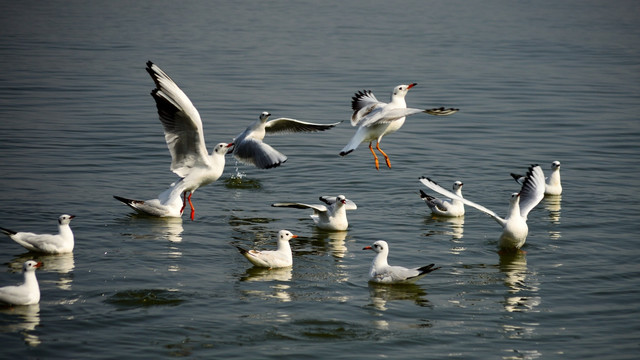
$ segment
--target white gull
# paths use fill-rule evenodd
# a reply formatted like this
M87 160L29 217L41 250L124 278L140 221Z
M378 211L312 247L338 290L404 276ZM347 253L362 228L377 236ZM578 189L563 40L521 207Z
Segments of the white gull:
M313 209L314 213L310 216L318 228L326 230L343 231L348 229L348 223L346 210L354 210L358 208L353 201L349 200L343 195L336 196L320 196L319 199L327 205L312 205L301 203L275 203L271 205L274 207L285 207L298 208L302 209L307 208Z
M464 204L460 200L454 199L440 199L427 194L422 190L420 190L420 196L435 215L451 217L459 217L465 214ZM463 184L460 180L453 183L453 191L457 196L462 197L462 193L461 191Z
M6 303L12 305L31 305L39 303L40 299L40 291L37 279L35 274L35 270L43 265L41 262L37 262L33 260L28 260L23 265L24 282L22 284L14 286L8 286L0 287L0 302Z
M363 250L373 250L376 254L372 262L369 273L369 281L371 282L388 284L407 283L411 283L423 277L427 274L440 268L441 267L434 268L434 264L430 264L425 266L414 268L407 268L400 266L392 266L388 264L389 247L386 241L378 240L370 246L363 247Z
M59 254L72 252L74 248L74 235L69 225L70 221L76 216L64 214L59 216L58 221L58 234L37 234L30 232L18 232L8 229L0 227L0 231L7 235L14 241L30 251L48 254Z

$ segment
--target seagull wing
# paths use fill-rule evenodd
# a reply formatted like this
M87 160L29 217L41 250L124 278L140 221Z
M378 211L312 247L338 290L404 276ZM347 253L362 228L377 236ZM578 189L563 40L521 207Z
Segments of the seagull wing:
M286 156L260 140L252 138L246 138L239 142L234 142L233 154L236 159L246 164L250 164L262 169L267 169L279 166L287 160Z
M301 203L275 203L270 206L275 207L286 207L302 209L310 208L317 212L325 212L328 210L326 206L322 205L312 205Z
M544 173L539 165L531 165L528 170L519 194L520 194L520 213L522 217L526 219L528 214L544 197L545 185L546 187Z
M360 121L375 110L385 105L385 103L381 103L374 95L371 90L365 90L359 91L352 97L352 107L353 113L351 117L351 122L352 126L356 126Z
M187 96L166 73L156 65L149 61L146 69L157 87L150 92L156 103L159 117L164 129L166 142L172 157L171 170L181 177L185 177L193 167L209 166L209 159L204 138L202 121L198 112Z
M432 180L427 177L421 177L420 180L423 184L432 190L439 193L444 196L448 197L451 199L455 199L460 201L466 205L473 207L485 213L493 218L499 223L503 226L507 221L496 214L496 213L489 209L481 205L475 203L457 195L454 193L442 187Z
M321 124L306 122L288 118L279 118L267 122L265 126L265 132L269 135L302 132L315 132L328 130L340 124L340 122L329 124Z

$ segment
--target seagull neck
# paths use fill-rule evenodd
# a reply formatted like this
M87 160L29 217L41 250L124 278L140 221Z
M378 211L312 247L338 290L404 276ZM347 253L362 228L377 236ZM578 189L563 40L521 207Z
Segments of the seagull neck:
M557 170L553 171L549 178L548 183L550 185L559 185L561 180L560 176L560 172L558 168Z
M519 198L518 198L510 205L506 219L507 220L511 218L520 217L520 213Z
M379 268L380 267L388 267L388 260L387 262L388 253L379 253L374 257L373 262L374 266Z
M73 238L73 233L68 223L63 225L59 225L59 234L64 237L71 237L72 240Z
M36 279L35 271L25 271L24 274L24 284L28 287L38 287L37 277Z

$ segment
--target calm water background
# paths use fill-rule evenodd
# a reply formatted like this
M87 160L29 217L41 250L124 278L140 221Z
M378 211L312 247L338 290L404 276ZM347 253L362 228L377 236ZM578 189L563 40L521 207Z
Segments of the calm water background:
M632 359L640 352L639 175L640 165L640 4L636 1L451 1L145 2L2 2L0 48L0 225L17 230L54 232L59 213L75 213L76 250L69 256L40 256L28 253L7 238L0 240L0 285L20 282L20 263L34 257L47 265L37 272L43 297L39 306L0 309L0 345L4 357L39 358L139 358L162 357L225 358L563 358ZM268 142L290 157L283 167L266 171L236 164L230 156L222 179L195 192L196 222L138 217L111 195L150 199L177 178L168 170L170 159L150 93L152 83L143 66L148 59L157 63L182 87L202 114L208 145L230 140L263 112L315 122L349 120L351 95L359 89L371 89L383 101L396 84L418 82L406 99L412 107L455 106L462 110L451 117L413 116L400 131L382 141L394 168L376 171L366 146L342 159L337 154L355 131L346 121L331 132L267 138ZM484 214L471 210L458 220L432 218L418 196L419 176L427 175L446 185L462 179L466 196L504 215L510 193L518 189L508 174L540 162L547 173L552 160L561 160L564 192L560 199L546 199L530 214L526 253L502 257L496 250L500 228ZM379 287L366 284L372 253L360 250L379 238L391 243L390 263L416 266L434 262L443 268L410 287ZM275 201L317 202L317 196L344 194L360 206L349 214L350 231L338 235L316 231L305 210L270 208ZM277 231L284 228L302 236L293 242L294 267L282 271L254 271L230 244L273 248ZM235 173L244 173L243 187L226 184Z

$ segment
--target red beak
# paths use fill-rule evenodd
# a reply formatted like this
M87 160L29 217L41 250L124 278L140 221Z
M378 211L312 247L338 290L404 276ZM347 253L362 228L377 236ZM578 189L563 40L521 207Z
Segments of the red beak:
M363 250L372 250L372 247L371 246L367 246L362 249Z
M37 262L36 266L35 264L34 267L38 268L44 265L43 264L42 262Z
M409 84L407 88L407 90L412 88L413 87L417 85L417 83L411 83L413 84Z

